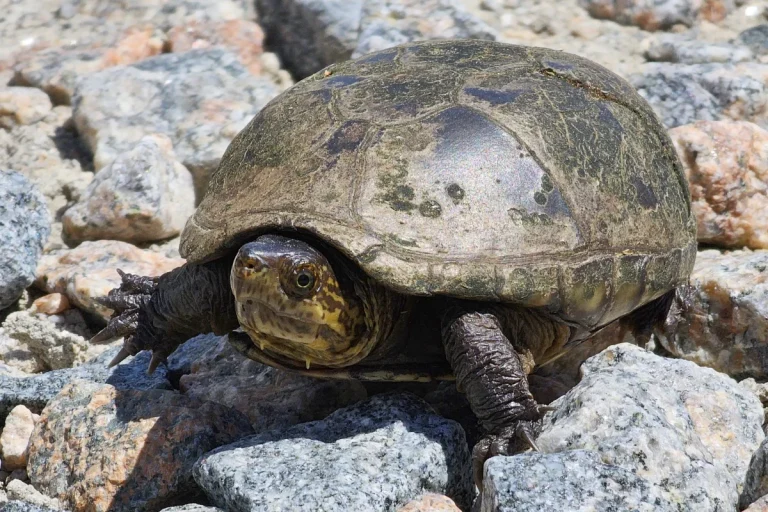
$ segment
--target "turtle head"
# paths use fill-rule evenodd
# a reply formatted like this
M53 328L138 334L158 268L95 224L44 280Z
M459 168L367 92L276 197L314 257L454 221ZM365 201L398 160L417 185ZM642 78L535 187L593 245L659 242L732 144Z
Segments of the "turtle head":
M230 277L230 284L237 303L237 313L241 326L262 350L308 367L313 363L328 366L341 365L365 331L365 313L351 283L342 286L327 258L311 245L303 241L276 235L264 235L242 246L234 260Z

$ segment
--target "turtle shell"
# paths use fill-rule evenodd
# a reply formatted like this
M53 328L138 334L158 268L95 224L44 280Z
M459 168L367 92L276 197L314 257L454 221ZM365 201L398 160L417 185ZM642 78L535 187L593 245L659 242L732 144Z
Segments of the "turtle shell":
M267 105L231 142L200 204L182 234L181 254L193 263L215 259L263 230L300 230L314 234L334 246L386 286L410 295L443 295L545 307L562 318L592 328L609 322L688 280L696 252L695 226L686 180L671 141L650 107L625 80L587 59L555 50L482 41L462 40L406 44L333 65L300 82Z

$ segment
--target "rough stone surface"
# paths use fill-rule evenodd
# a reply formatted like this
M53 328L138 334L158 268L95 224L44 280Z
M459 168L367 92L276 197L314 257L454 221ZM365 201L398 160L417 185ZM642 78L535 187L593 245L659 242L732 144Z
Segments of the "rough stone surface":
M768 132L753 123L741 121L698 121L692 124L674 128L670 133L684 167L690 186L693 209L697 219L697 235L700 242L731 248L748 247L754 249L768 249Z
M542 452L549 453L580 449L598 452L601 463L628 470L657 488L662 499L673 504L684 503L692 510L732 510L736 507L750 458L764 437L762 429L763 409L757 397L726 376L686 361L662 358L633 345L621 344L611 347L584 363L582 382L553 404L557 410L547 414L537 443Z
M667 127L671 128L701 120L712 120L728 119L752 121L767 128L768 92L766 85L768 81L768 65L750 62L738 64L693 64L687 65L661 62L647 64L641 72L630 77L631 82L655 110Z
M152 133L162 133L171 138L177 157L193 174L199 195L205 188L211 172L215 169L228 144L262 107L280 91L269 78L254 76L241 64L237 55L219 47L153 57L131 66L108 69L85 77L77 83L74 101L74 120L79 132L94 154L95 169L101 169L121 153L130 150L143 136ZM121 94L115 98L114 90L120 90Z
M600 19L609 19L625 25L634 25L646 30L668 29L677 23L690 26L702 19L712 22L717 22L723 20L727 14L735 8L736 1L732 0L625 0L618 2L611 0L580 0L579 3L593 16Z
M35 274L35 269L50 230L49 216L45 199L35 185L22 175L13 171L0 170L0 310L8 307L18 299L25 288L32 284Z
M38 89L25 87L6 87L0 89L0 116L12 116L15 123L23 125L32 124L45 118L52 108L51 102L47 95Z
M586 450L572 450L559 453L526 453L511 457L493 457L485 464L480 512L523 512L588 510L592 511L653 512L671 512L680 510L677 503L671 502L662 495L659 488L638 475L631 469L603 463L598 453Z
M434 493L426 493L421 496L409 502L403 506L397 509L397 512L461 512L455 502L446 496Z
M743 490L740 496L739 503L740 508L745 508L763 496L768 495L768 439L764 439L760 446L753 454L746 475L746 479Z
M50 509L57 510L61 509L58 499L48 497L41 493L31 485L20 480L14 480L6 485L6 492L10 500L19 500L27 503L31 505L45 509Z
M336 410L366 398L367 394L361 382L349 380L321 380L275 369L245 358L228 343L227 336L218 337L207 335L209 349L192 363L190 373L181 377L179 388L187 396L203 400L209 400L234 408L247 416L256 432L287 427L304 422L321 419Z
M768 270L768 251L735 251L724 253L714 250L705 250L698 253L691 277L691 286L675 304L665 326L665 334L658 339L661 345L675 356L687 359L735 377L751 377L762 379L768 378Z
M43 256L38 266L36 283L38 287L50 293L64 293L72 303L84 310L100 316L106 320L111 316L111 310L95 302L95 298L106 296L110 290L120 285L121 279L116 269L129 273L148 276L158 276L184 264L184 259L169 258L159 253L140 249L126 242L102 240L84 242L74 249L65 249L52 252Z
M320 509L335 510L393 510L426 491L446 494L463 507L468 507L472 494L469 455L463 431L456 423L436 416L424 402L410 395L379 395L365 402L335 412L323 420L257 435L216 450L200 459L194 470L195 478L215 505L233 511L312 511Z
M748 508L744 509L744 512L768 512L768 495L762 497L756 501L751 504Z
M35 430L29 450L28 472L32 483L45 493L56 497L74 511L112 512L127 511L149 511L190 499L199 493L192 478L191 467L197 458L214 448L234 441L253 432L244 415L219 404L192 399L171 391L159 390L140 391L116 389L112 386L79 381L69 384L47 405Z
M0 507L1 512L51 512L57 510L59 510L47 507L41 507L30 503L25 501L15 500L11 500L4 503Z
M138 243L161 240L178 235L195 208L195 193L191 174L175 157L170 139L164 135L149 135L142 138L134 148L117 156L113 162L98 172L78 203L68 210L63 217L63 227L68 239L75 241L109 239Z
M671 34L653 41L644 52L645 58L650 61L661 62L668 62L688 64L717 63L733 63L746 62L756 59L753 51L747 46L725 43L707 43L697 40L684 39Z
M35 415L27 408L23 404L13 408L6 418L4 426L0 435L0 457L2 461L3 470L10 471L16 469L21 469L25 467L27 463L29 441L36 421Z
M195 504L189 504L180 506L165 508L159 512L226 512L218 508Z
M67 296L60 293L51 293L38 298L33 301L31 308L31 312L36 312L47 315L58 315L70 309L71 305Z
M745 30L739 33L736 39L737 42L750 48L756 55L764 55L768 54L768 24L761 24Z
M6 333L4 328L0 327L0 359L1 363L5 369L11 369L21 372L15 376L26 376L26 374L37 373L43 371L43 367L28 346L16 339L11 337ZM5 371L0 371L0 374L5 374Z

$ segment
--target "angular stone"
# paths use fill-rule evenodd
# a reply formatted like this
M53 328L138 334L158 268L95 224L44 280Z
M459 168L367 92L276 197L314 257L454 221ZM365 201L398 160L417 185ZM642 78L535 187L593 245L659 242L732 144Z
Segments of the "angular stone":
M690 186L693 210L697 219L699 242L730 248L748 247L752 249L768 249L768 132L755 124L743 121L725 121L701 121L671 129L670 133L684 167Z
M6 87L0 89L0 116L12 116L16 124L26 125L34 123L45 118L52 108L51 101L45 93L37 89L28 87Z
M768 129L768 88L768 65L751 62L738 64L695 64L653 63L646 64L640 73L630 76L630 81L655 110L667 127L671 128L701 120L712 120L729 119L751 121Z
M16 469L22 469L26 467L28 455L28 448L31 435L35 425L35 416L29 409L22 405L13 408L6 418L4 426L0 435L0 455L2 459L2 466L4 470L9 471Z
M95 302L95 298L106 296L110 290L120 285L121 279L116 269L129 273L148 276L158 276L184 264L184 259L168 258L158 253L140 249L128 243L117 241L102 240L84 242L76 248L54 251L42 257L37 269L36 285L49 293L65 293L73 304L106 320L111 316L111 310Z
M203 192L225 149L234 137L268 101L279 93L277 86L269 78L253 76L240 62L237 55L219 47L157 56L131 66L108 69L88 76L78 81L74 100L74 120L79 132L94 154L94 166L99 170L122 153L129 150L146 134L161 133L170 137L179 160L192 172L198 194ZM114 90L120 90L121 94L115 98Z
M195 479L215 505L228 510L270 511L354 510L387 510L406 503L426 491L448 494L459 506L468 507L473 493L469 464L469 454L463 432L455 422L436 416L424 402L411 395L378 395L359 404L334 412L325 419L250 437L205 455L195 465Z
M271 429L283 429L304 422L321 419L336 410L362 400L368 396L362 382L351 380L326 380L307 377L266 366L244 357L228 343L227 336L217 337L208 334L208 350L191 364L191 373L180 378L179 389L187 396L203 400L210 400L235 409L247 416L256 432L261 432Z
M31 308L32 312L38 312L47 315L58 315L70 309L71 305L66 295L59 293L51 293L38 298L33 301Z
M768 494L768 438L763 440L760 446L753 454L746 475L745 483L739 499L739 505L740 509L745 508L762 497Z
M61 507L57 499L46 496L41 493L31 485L20 480L14 480L6 485L6 492L10 500L19 500L44 510L60 510ZM2 508L3 511L7 509Z
M143 137L131 150L121 154L110 164L98 172L78 203L66 211L62 219L64 230L70 240L76 241L110 239L136 243L141 243L166 239L178 235L195 208L195 193L191 174L175 157L170 139L166 135L156 134Z
M757 397L726 376L686 361L662 358L633 345L621 344L611 347L584 363L582 382L553 404L556 410L547 414L537 444L543 453L588 450L597 452L602 463L627 470L655 487L663 500L674 504L683 503L692 510L735 510L751 456L765 436L762 430L763 409ZM561 469L557 469L551 478L556 479Z
M96 512L145 511L156 510L184 499L192 499L199 494L191 475L192 464L203 454L218 446L230 443L253 432L247 419L239 413L219 404L192 399L171 391L157 390L144 391L118 390L111 386L76 380L69 384L47 405L35 430L29 452L28 471L32 484L47 494L58 498L75 512Z
M703 2L698 0L624 0L617 2L610 0L579 0L579 4L584 8L594 17L600 19L608 19L626 25L634 25L646 30L668 29L677 24L691 26L702 20L717 22L723 20L725 16L734 10L737 0L707 0Z
M768 270L768 251L735 251L724 253L714 250L705 250L698 253L691 277L691 288L686 291L681 300L675 302L664 329L664 335L657 339L665 349L674 355L734 376L762 379L768 378Z
M55 509L47 507L41 507L30 503L25 501L16 500L12 500L2 504L1 508L2 512L52 512L60 509Z
M421 496L409 502L403 506L397 509L397 512L461 512L455 502L446 496L434 493L426 493Z
M165 508L159 512L226 512L223 510L215 507L211 507L195 504L189 504L180 506Z
M766 495L749 505L743 512L768 512L768 495Z
M493 457L485 465L480 512L524 512L586 510L602 511L673 512L679 510L678 505L664 497L657 486L647 481L630 469L603 463L598 453L587 450L571 450L558 453L525 453L510 457Z
M44 198L35 185L22 175L13 171L0 170L0 311L13 304L33 281L37 264L50 231L49 212Z
M706 43L699 40L688 40L669 36L653 41L644 52L644 56L648 61L663 62L668 62L688 64L715 63L731 63L748 62L755 58L753 51L747 46L725 43Z
M736 39L738 43L745 45L751 49L756 55L764 55L768 54L768 24L761 24L745 30L739 33Z
M15 376L28 376L28 374L36 373L44 371L44 367L36 357L27 345L14 338L8 336L4 328L0 327L0 359L2 366L0 370L0 375L5 374Z

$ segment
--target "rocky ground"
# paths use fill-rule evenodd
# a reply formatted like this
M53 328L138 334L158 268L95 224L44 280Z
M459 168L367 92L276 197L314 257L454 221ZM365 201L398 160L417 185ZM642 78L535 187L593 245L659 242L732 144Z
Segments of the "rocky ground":
M768 1L710 0L229 0L35 0L0 0L0 209L0 434L0 511L231 511L292 510L448 511L475 510L768 511L768 445L764 433L768 361ZM562 375L572 389L552 403L557 410L546 415L538 452L490 459L485 468L485 484L479 500L468 468L469 452L479 433L465 402L450 384L388 387L349 381L325 382L285 373L242 358L224 339L207 334L190 340L151 376L146 376L147 353L109 370L106 366L121 342L99 347L87 342L111 314L95 300L120 282L115 269L156 276L180 265L178 236L230 140L267 102L296 81L331 63L411 40L449 37L487 39L562 49L591 58L627 78L651 104L670 131L690 181L701 246L685 303L676 305L678 316L648 348L622 342L620 330L611 325L573 357L542 371Z

